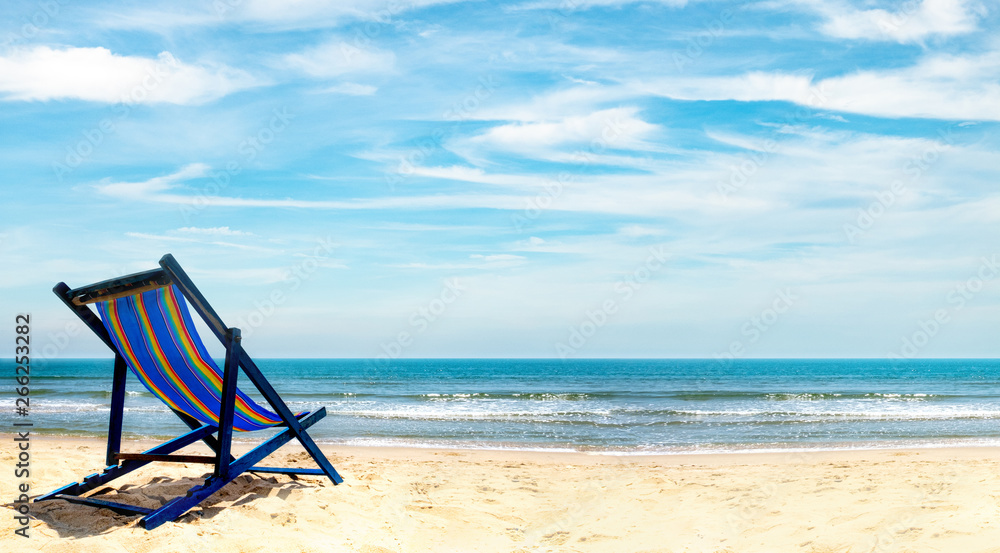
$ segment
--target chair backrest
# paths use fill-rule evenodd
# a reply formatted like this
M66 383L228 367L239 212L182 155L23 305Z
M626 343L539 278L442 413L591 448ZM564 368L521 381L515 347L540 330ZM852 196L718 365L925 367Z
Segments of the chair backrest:
M99 314L117 350L124 358L130 369L148 390L170 407L207 424L218 425L222 384L222 372L209 355L196 331L183 296L173 284L131 295L96 302ZM257 404L254 400L237 390L234 430L249 431L271 427L282 423L279 416Z

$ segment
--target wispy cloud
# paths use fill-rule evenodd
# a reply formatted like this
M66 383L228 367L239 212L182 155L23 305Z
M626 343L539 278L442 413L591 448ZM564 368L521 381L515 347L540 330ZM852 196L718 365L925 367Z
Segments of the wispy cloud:
M256 235L253 233L231 229L227 226L222 227L212 227L208 228L186 227L178 228L176 232L185 234L219 236L230 236L251 237Z
M144 181L132 182L113 182L109 178L93 187L103 195L120 198L144 199L154 197L159 193L174 187L179 183L192 179L204 177L211 168L207 164L199 163L193 163L183 167L177 171L168 175L154 177Z
M350 74L388 73L394 69L395 59L393 52L355 45L345 40L334 39L299 52L284 55L277 65L295 70L316 78L332 78ZM359 85L351 86L345 84L339 85L356 94L367 90Z
M250 244L243 244L225 241L187 237L174 235L160 235L138 232L127 232L126 236L133 238L163 242L173 242L194 243L218 246L261 253L279 253L282 251L272 248L268 248Z
M492 254L488 255L478 254L473 254L469 256L472 259L478 259L489 262L500 261L520 261L526 258L523 256L511 254Z
M531 9L558 10L562 12L571 12L577 10L584 10L597 7L619 7L631 4L641 3L660 4L675 7L682 7L688 4L688 0L549 0L545 1L527 2L516 6L516 9L522 9L526 10Z
M512 209L522 201L521 197L491 194L439 195L420 196L363 198L351 200L259 199L221 196L192 193L167 193L187 180L204 177L210 168L203 164L191 164L171 174L137 182L103 182L93 186L100 194L125 200L189 206L201 209L208 207L279 208L338 210L407 209L453 209L466 207Z
M274 26L304 28L328 26L352 20L374 21L388 23L405 12L412 10L435 5L453 3L460 0L409 0L405 2L386 2L382 0L298 0L291 2L280 0L249 0L229 12L232 17Z
M1000 84L993 78L1000 70L1000 50L978 55L930 55L911 67L881 70L876 69L862 70L837 77L816 79L808 75L758 71L737 76L707 77L662 80L639 86L653 93L684 100L786 101L818 109L856 113L881 117L911 117L956 120L983 120L1000 121Z
M334 85L321 90L320 93L342 94L354 96L369 96L375 94L379 90L375 86L349 82Z
M592 112L611 103L632 100L644 92L632 86L587 84L563 88L551 89L535 93L529 100L513 102L499 102L494 105L488 105L472 112L463 114L466 119L490 121L515 121L531 123L556 120L562 118L574 117Z
M380 24L389 24L401 17L407 12L425 7L456 2L461 0L412 0L405 2L388 2L380 0L220 0L212 3L196 2L189 6L177 6L173 3L155 4L132 10L117 9L112 13L102 13L98 23L105 28L152 30L163 33L169 33L179 28L208 27L236 24L257 28L277 30L312 29L332 27L356 21L374 21Z
M489 270L502 269L520 266L527 263L527 257L513 254L471 254L468 259L473 260L469 262L435 263L417 262L402 264L394 264L393 267L405 269L414 269L438 271L443 270Z
M418 166L412 168L412 175L431 178L493 185L521 189L537 189L546 183L545 178L533 175L520 175L504 173L491 173L480 168L454 165L446 167L432 167Z

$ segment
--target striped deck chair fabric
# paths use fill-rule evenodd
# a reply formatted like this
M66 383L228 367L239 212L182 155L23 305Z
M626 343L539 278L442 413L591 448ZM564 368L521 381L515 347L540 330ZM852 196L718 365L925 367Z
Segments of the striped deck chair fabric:
M98 312L114 344L130 369L148 390L170 407L186 414L206 424L218 425L222 384L222 372L210 356L196 332L184 298L174 284L133 295L97 303ZM241 391L237 390L234 431L253 431L284 424L278 415L262 407Z

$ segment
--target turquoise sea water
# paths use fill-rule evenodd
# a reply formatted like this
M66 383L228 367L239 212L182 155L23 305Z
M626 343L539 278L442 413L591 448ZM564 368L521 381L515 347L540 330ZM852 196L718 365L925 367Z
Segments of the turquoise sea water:
M265 359L257 363L294 412L326 405L328 416L310 431L322 443L534 449L564 449L623 454L773 449L927 446L955 444L1000 445L1000 360L746 360L723 364L714 360L398 360L394 361ZM103 436L107 423L112 360L108 359L50 360L32 367L31 421L37 433ZM132 377L126 402L125 431L132 436L171 436L186 428ZM12 375L3 396L3 410L13 419L13 362L0 360L0 374ZM250 440L265 437L266 433L238 434L237 439ZM243 377L241 388L250 392L253 386Z

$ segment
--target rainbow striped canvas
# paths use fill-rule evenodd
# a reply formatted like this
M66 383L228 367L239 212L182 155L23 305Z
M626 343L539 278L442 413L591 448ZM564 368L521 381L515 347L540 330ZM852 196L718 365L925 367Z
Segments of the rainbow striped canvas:
M98 312L118 351L125 359L128 366L148 390L172 408L185 413L206 424L218 425L222 384L222 372L211 358L196 332L184 299L175 286L168 286L134 295L97 303ZM238 431L252 431L283 424L278 415L258 405L255 401L237 390L234 429Z

